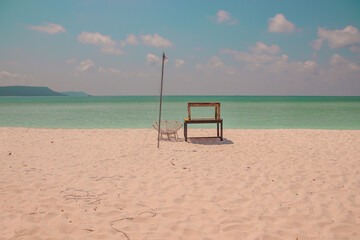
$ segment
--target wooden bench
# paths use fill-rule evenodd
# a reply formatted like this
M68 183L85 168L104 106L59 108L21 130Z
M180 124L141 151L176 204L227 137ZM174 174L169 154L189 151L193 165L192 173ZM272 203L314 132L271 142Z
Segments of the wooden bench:
M220 118L220 103L216 102L194 102L192 103L188 103L188 118L184 118L184 133L185 141L187 141L187 124L191 124L210 123L216 123L217 125L217 136L222 142L223 138L223 119ZM191 107L214 107L215 109L215 113L214 117L210 117L192 118L191 115ZM219 125L220 123L221 130L219 133Z

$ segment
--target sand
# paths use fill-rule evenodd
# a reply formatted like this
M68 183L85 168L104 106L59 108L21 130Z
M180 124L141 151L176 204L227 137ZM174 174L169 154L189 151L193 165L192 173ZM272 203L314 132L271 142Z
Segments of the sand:
M360 239L360 130L343 131L333 130L238 130L224 129L224 142L214 139L198 139L194 136L211 136L216 130L189 129L190 142L184 142L181 129L179 141L162 141L157 149L157 132L151 129L137 130L124 129L112 130L74 130L52 129L0 128L0 239L145 239L184 239L188 240L251 239L284 239L288 240L323 239Z

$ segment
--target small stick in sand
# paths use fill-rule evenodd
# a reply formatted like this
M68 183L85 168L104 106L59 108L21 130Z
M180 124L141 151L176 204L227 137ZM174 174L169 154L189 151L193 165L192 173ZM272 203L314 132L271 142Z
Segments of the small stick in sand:
M116 222L119 222L123 220L132 220L135 218L130 217L128 218L124 218L113 221L110 223L111 227L116 231L121 233L125 236L127 240L131 240L127 234L123 231L120 230L113 226Z

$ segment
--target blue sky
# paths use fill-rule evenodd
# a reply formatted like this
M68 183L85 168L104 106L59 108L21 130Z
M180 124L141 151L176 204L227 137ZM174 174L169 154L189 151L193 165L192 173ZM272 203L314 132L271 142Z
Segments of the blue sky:
M94 95L158 95L161 70L160 60L163 51L168 59L165 68L164 94L170 95L360 95L360 1L322 1L296 0L276 1L265 0L249 1L217 1L213 0L186 1L121 0L35 1L0 0L0 86L15 85L47 86L56 91L85 91Z

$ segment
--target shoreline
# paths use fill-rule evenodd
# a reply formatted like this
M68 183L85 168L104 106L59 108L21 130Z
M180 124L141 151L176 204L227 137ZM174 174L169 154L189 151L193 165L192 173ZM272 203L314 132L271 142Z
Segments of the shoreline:
M286 129L224 129L224 142L211 138L197 138L214 136L216 129L192 129L188 132L191 142L183 142L182 128L179 132L179 141L162 140L157 148L157 131L153 129L59 129L0 127L0 149L2 166L0 170L0 225L4 239L32 239L41 238L62 239L66 238L83 239L182 239L331 239L358 239L360 235L360 163L360 130Z
M153 127L145 128L60 128L38 127L8 127L10 126L2 127L0 125L0 129L28 129L49 130L152 130L156 131ZM360 131L360 129L333 129L311 128L224 128L224 130L230 131L235 130L233 131L244 130L307 130L305 131L311 130L338 131ZM211 130L209 131L216 129L216 127L210 128L212 127L206 128L194 128L191 124L188 128L188 129L199 130ZM183 126L178 132L178 133L183 131Z

